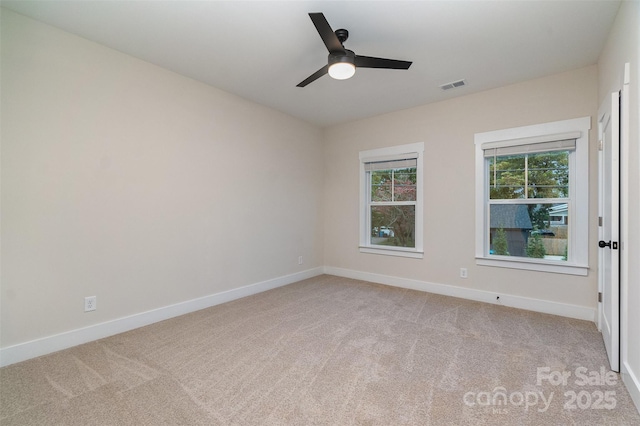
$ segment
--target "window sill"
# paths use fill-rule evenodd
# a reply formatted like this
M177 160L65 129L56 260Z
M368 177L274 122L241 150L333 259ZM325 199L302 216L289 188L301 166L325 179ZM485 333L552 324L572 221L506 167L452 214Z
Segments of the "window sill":
M482 266L489 266L514 269L527 270L563 274L584 276L588 276L589 267L585 265L569 264L565 263L559 264L541 261L537 261L523 258L517 260L513 259L478 257L476 257L476 264Z
M424 256L424 252L411 249L393 248L381 248L369 246L360 246L360 252L365 253L383 255L400 257L415 258L422 259Z

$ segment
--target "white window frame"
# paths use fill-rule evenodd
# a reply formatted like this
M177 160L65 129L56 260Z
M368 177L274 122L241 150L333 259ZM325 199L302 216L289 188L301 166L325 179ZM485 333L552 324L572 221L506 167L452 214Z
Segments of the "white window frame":
M367 253L414 258L423 258L424 253L423 246L423 170L424 142L415 143L363 151L359 152L360 166L360 230L359 247L361 253ZM416 158L416 191L415 214L415 248L372 245L371 240L371 227L370 202L371 194L369 177L365 169L365 164L374 161L389 161L401 158L408 155Z
M589 212L589 132L591 128L591 117L573 119L475 134L476 164L476 241L475 248L476 264L480 265L586 276L588 272ZM484 155L484 149L522 145L538 142L552 141L567 138L567 134L576 138L576 149L569 153L569 233L568 237L569 251L567 261L558 261L520 257L489 255L489 175L488 171L489 161Z

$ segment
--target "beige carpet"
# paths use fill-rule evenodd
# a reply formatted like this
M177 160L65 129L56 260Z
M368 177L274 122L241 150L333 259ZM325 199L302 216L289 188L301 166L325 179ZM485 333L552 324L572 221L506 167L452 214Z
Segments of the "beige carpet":
M592 323L329 276L322 276L0 369L0 423L4 425L199 425L453 425L511 424L516 425L639 425L640 417L619 377L613 373L601 380L601 366L608 366L601 337ZM538 367L545 377L537 384ZM569 372L565 385L560 379Z

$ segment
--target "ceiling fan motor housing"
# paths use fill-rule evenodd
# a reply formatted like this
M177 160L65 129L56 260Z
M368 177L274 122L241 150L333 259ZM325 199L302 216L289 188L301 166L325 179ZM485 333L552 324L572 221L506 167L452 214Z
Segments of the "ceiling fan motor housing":
M344 62L349 63L355 66L355 53L350 50L346 49L343 51L331 52L328 56L328 65L330 66L337 63Z
M338 29L334 32L340 42L343 43L348 39L349 35L349 34L348 30L344 29Z

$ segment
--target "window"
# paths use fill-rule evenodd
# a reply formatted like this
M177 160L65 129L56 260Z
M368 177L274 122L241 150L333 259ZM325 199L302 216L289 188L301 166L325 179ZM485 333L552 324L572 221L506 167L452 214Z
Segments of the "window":
M590 127L590 117L476 134L476 258L478 264L483 265L582 275L587 275L588 267L588 135Z
M360 252L422 258L423 254L422 236L423 224L422 166L424 147L423 142L360 152L360 174L361 178L360 199Z

